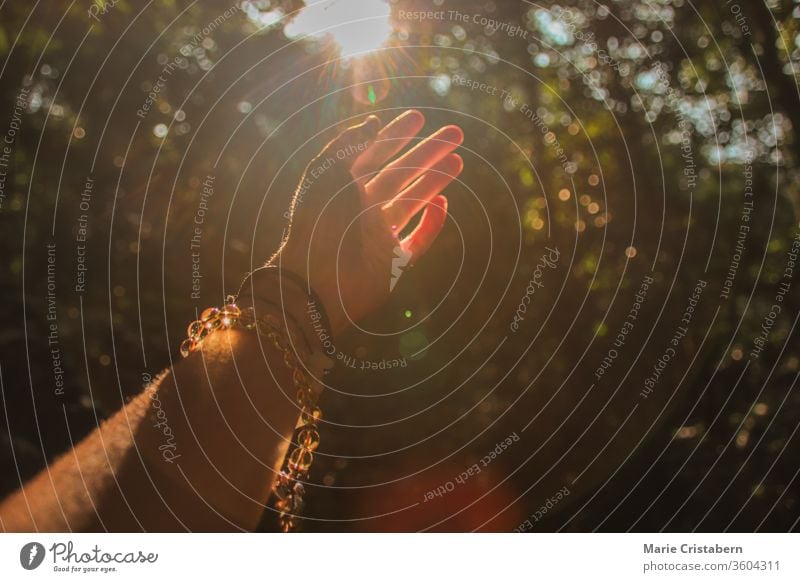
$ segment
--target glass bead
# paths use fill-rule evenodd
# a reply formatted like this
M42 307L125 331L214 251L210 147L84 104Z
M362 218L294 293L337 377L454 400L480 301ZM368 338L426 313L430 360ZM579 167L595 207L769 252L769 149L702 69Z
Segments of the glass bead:
M304 473L308 471L313 461L313 454L308 449L297 448L292 451L289 460L289 467Z
M314 397L314 391L312 387L309 383L304 380L302 382L294 384L298 390L302 390Z
M196 345L194 339L188 338L181 343L180 348L180 352L183 357L186 357L194 350Z
M221 312L223 316L228 316L232 318L237 319L240 317L241 313L240 309L234 304L230 304L223 307Z
M283 500L289 495L290 491L288 484L276 483L274 487L273 486L273 491L276 496L279 500Z
M316 450L320 443L320 435L316 428L312 425L302 427L299 431L297 437L298 444L302 447L312 451Z
M207 320L215 318L219 315L220 310L215 307L209 307L202 311L200 315L201 320Z
M280 484L287 485L291 482L291 477L283 470L281 470L278 475L277 480Z
M190 337L194 337L198 335L203 327L203 323L200 321L194 321L188 326L187 331L187 335Z
M281 530L285 533L289 532L295 529L297 525L296 519L293 516L287 515L285 516L281 516L280 520L281 526Z
M314 406L303 410L301 414L301 417L303 424L307 424L316 422L322 418L322 412L319 407Z
M311 391L306 389L301 389L297 390L296 397L296 402L304 409L312 406L315 401L315 397Z

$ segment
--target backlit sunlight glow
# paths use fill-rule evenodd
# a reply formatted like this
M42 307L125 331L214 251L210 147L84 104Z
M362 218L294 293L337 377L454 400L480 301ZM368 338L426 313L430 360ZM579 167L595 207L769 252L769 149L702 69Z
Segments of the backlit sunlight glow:
M390 20L391 10L386 0L324 0L320 1L308 0L307 5L285 28L286 35L291 38L306 36L319 38L329 36L339 45L343 56L348 57L379 49L389 37L392 31Z

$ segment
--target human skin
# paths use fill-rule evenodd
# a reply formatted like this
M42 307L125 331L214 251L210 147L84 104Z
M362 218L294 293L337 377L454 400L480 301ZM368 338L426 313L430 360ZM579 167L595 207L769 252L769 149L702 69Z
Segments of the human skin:
M162 373L150 386L73 448L0 503L0 528L5 531L245 531L257 528L300 414L293 395L292 371L284 365L283 354L254 332L236 328L212 333L197 350ZM308 281L330 319L331 333L338 334L382 305L388 297L391 261L400 248L414 263L428 251L445 223L448 203L441 191L462 171L462 159L454 152L464 138L458 126L445 126L397 157L424 127L424 116L410 109L382 128L376 116L341 133L310 163L307 172L320 165L329 165L321 179L314 181L293 204L290 233L269 262ZM238 301L241 308L253 307L285 322L291 338L299 338L296 351L311 377L322 378L322 362L308 354L320 350L319 338L308 330L308 317L296 299L305 291L297 282L276 276L252 277ZM421 211L420 223L406 238L399 238L400 231ZM165 444L165 428L171 437Z

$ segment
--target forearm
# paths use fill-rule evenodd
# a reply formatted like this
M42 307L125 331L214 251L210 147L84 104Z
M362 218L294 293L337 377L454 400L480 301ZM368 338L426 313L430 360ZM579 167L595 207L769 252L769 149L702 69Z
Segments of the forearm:
M191 354L63 457L0 505L0 518L6 530L35 530L44 531L89 530L133 531L144 530L222 530L253 529L257 525L292 435L299 412L293 396L291 374L284 365L281 354L253 332L232 330L214 333L205 340L202 350Z
M399 251L406 266L424 254L444 226L448 204L441 192L464 167L460 157L452 153L464 139L459 127L445 126L392 161L424 126L424 117L417 111L407 111L381 130L376 115L344 131L327 145L307 170L313 173L316 160L338 160L324 177L297 191L292 204L289 236L269 267L257 270L242 288L240 298L273 313L265 342L254 332L215 331L204 340L206 330L229 326L237 308L213 312L202 322L193 323L182 351L192 352L201 341L202 351L190 355L86 440L0 506L1 526L13 530L97 530L252 529L257 525L286 452L302 406L305 425L298 433L299 445L288 458L288 469L276 491L282 529L291 531L302 502L302 481L306 479L319 439L314 383L333 362L323 354L322 340L373 312L385 301L397 279L395 260ZM307 375L294 368L296 357L277 340L275 327L289 331L293 345L305 350ZM400 238L406 226L421 211L419 222L409 235Z

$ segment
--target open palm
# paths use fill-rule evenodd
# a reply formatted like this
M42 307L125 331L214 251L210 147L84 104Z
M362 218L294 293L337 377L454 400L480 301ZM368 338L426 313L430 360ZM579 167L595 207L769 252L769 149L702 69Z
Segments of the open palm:
M391 161L421 130L425 121L420 111L408 110L381 130L378 118L372 115L362 124L347 129L325 147L308 166L293 201L290 234L272 262L306 279L318 294L329 316L335 334L372 312L386 300L403 270L426 252L443 227L447 214L447 199L440 193L462 171L462 159L453 152L463 141L463 132L456 126L443 127L402 155ZM423 212L419 223L408 236L401 238L400 234L418 212Z

